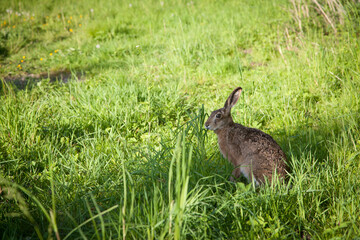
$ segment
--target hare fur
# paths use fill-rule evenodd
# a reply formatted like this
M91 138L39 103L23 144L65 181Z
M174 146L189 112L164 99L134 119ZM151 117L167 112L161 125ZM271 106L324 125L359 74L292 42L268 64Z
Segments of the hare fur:
M264 183L266 178L270 182L272 181L274 172L281 180L287 173L288 168L286 163L287 159L285 154L280 147L272 137L258 129L253 128L249 128L237 123L234 123L231 114L231 108L235 105L239 98L242 90L242 88L238 86L230 95L226 101L224 107L212 112L205 124L205 128L209 130L213 130L218 137L218 143L220 151L224 157L228 159L233 164L234 168L231 179L229 180L234 181L234 177L237 178L243 174L250 182L254 181L256 185Z

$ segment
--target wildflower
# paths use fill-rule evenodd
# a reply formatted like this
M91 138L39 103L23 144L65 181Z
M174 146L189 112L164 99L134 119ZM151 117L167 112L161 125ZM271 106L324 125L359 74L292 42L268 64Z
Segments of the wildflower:
M131 2L129 5L130 9L132 6Z
M53 51L56 53L59 51L57 50Z
M79 27L83 26L81 25L83 24L79 24Z
M8 23L6 21L3 22L4 26Z
M136 44L136 48L139 48L141 46L137 45Z
M17 26L13 25L12 28L15 28Z
M25 62L23 61L25 60L21 60L21 63Z
M40 58L40 61L43 61L43 58Z
M161 0L160 5L163 6L164 4L163 0L162 2Z
M58 13L57 18L60 18L60 14L59 15Z
M71 23L71 21L69 20L66 22Z
M72 16L70 16L70 20L72 20Z
M21 68L21 65L19 64L16 66L19 68Z
M80 15L80 19L81 18L84 16Z
M49 53L50 56L54 55L52 54L54 53Z
M90 12L93 13L95 11L92 9L90 9Z
M25 56L21 57L24 59L27 57Z
M73 29L70 28L69 31L72 32L73 32Z
M96 48L98 48L99 50L100 46L99 43L98 45L97 43Z

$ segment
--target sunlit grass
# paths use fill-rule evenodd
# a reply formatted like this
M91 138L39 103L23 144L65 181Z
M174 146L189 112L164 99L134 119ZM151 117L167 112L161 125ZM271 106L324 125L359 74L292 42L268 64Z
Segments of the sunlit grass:
M296 16L292 1L137 1L123 2L71 1L46 3L39 0L0 4L0 238L5 239L207 239L247 239L354 238L360 234L359 192L360 178L360 119L358 37L356 4L343 6L349 14L345 16L329 12L332 1L318 1L336 29L306 0L295 8L312 10L308 15ZM287 154L291 171L289 182L263 186L256 189L245 181L234 184L228 181L232 167L219 153L216 136L202 128L208 113L222 106L227 96L237 85L244 89L238 104L232 111L235 121L247 126L259 128L273 136ZM64 71L71 73L73 78L65 83L41 77ZM16 80L25 81L32 79L23 87L16 87Z

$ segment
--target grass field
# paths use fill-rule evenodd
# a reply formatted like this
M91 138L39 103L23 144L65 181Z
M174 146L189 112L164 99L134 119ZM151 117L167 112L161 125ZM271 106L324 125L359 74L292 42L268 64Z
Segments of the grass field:
M360 237L360 24L360 3L356 1L324 0L283 0L157 1L147 0L115 1L91 1L0 0L0 239L269 239L356 239ZM291 171L289 183L276 183L256 188L244 181L234 184L228 181L233 167L220 154L215 133L204 130L203 124L210 112L223 106L227 97L236 86L244 88L239 101L232 112L235 121L270 133L287 154Z

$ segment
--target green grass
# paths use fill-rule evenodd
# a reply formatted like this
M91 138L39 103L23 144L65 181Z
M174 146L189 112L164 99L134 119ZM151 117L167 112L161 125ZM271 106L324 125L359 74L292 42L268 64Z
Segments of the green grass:
M360 236L360 114L359 3L344 3L342 8L331 9L331 0L318 1L323 8L323 15L312 1L303 1L294 7L291 1L113 1L14 1L0 1L0 238L7 239L262 239L354 239ZM233 167L219 153L215 134L204 129L203 124L210 112L222 106L229 93L239 85L244 91L232 113L235 121L270 133L286 152L292 172L289 183L276 183L255 189L246 182L232 183L228 181ZM71 72L73 77L66 83L39 78L57 72ZM309 16L294 10L308 7Z

